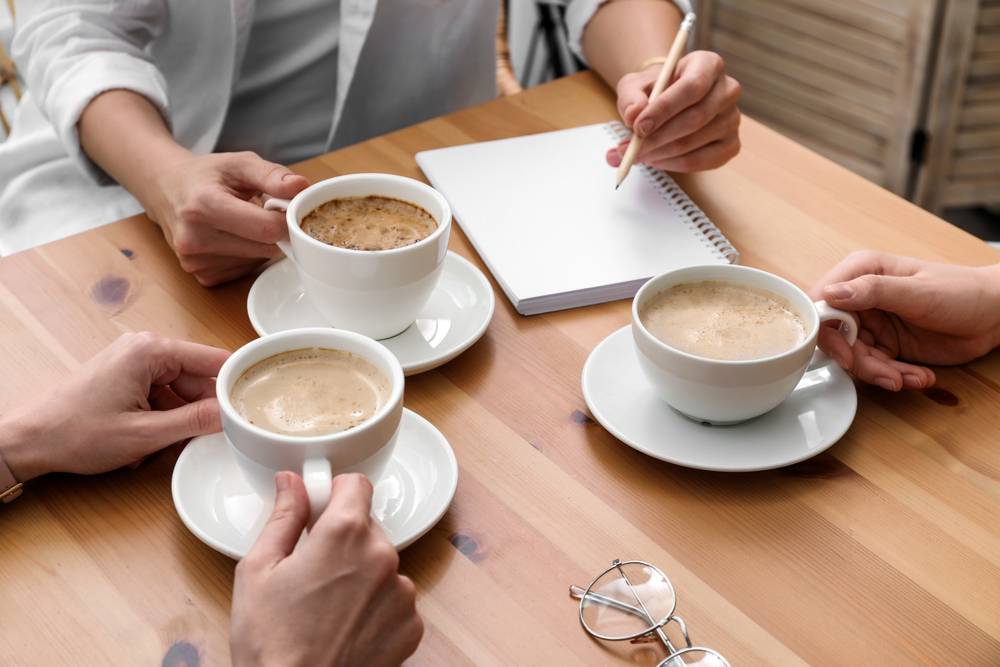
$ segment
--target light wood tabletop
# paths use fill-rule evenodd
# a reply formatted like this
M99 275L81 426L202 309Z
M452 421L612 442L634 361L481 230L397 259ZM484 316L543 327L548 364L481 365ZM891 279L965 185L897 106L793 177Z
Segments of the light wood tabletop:
M518 315L498 289L496 314L485 337L454 362L407 380L406 405L434 423L452 442L461 476L453 505L435 529L402 553L401 570L415 580L427 632L412 665L656 664L658 645L641 643L620 654L584 635L566 586L586 583L615 558L640 558L658 565L672 580L693 640L722 652L734 665L1000 665L1000 356L995 354L964 367L938 369L938 386L926 392L892 393L861 387L858 417L844 438L825 454L786 469L749 475L699 472L656 461L620 443L589 417L580 391L580 370L593 346L628 321L628 301L526 318ZM203 545L181 524L171 500L170 477L180 447L174 447L133 469L96 477L51 476L28 485L21 499L0 509L0 663L14 665L227 665L228 620L234 562ZM0 409L44 392L125 330L148 330L234 349L255 337L245 310L251 279L205 290L181 270L155 225L139 216L0 260ZM987 245L746 118L742 154L723 169L676 179L741 250L743 263L778 273L806 288L849 251L867 247L975 266L998 261ZM413 154L424 149L537 132L613 119L612 93L585 73L309 160L295 168L312 180L350 172L381 171L422 178ZM462 233L455 228L450 247L486 270Z

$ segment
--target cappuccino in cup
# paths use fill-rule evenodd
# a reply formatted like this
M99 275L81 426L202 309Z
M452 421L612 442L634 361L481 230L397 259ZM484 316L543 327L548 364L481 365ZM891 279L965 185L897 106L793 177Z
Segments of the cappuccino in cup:
M436 229L437 225L432 215L417 205L390 197L374 196L337 198L321 204L306 215L301 222L301 230L313 238L330 245L348 249L372 251L387 250L411 245L428 237Z
M674 285L652 296L639 311L640 321L653 336L670 346L696 356L722 360L750 360L773 356L795 348L807 337L806 322L786 299L768 290L725 281L708 280Z
M278 353L252 365L239 376L232 389L231 400L236 411L250 423L273 433L305 437L323 435L349 430L371 419L388 400L390 392L389 381L370 361L348 351L320 348L307 348Z

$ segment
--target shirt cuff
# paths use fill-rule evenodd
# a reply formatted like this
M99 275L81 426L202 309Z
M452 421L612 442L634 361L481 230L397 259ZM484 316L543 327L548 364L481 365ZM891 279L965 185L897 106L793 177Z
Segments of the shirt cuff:
M166 82L154 64L126 54L111 52L100 52L86 55L68 69L52 87L46 106L47 115L68 155L85 175L102 185L114 182L108 175L87 157L80 144L77 126L84 109L99 94L112 90L127 90L143 96L155 106L169 126Z
M569 0L565 16L570 48L577 57L586 62L582 47L582 38L587 25L595 13L607 0ZM691 0L671 0L680 11L683 16L692 11Z

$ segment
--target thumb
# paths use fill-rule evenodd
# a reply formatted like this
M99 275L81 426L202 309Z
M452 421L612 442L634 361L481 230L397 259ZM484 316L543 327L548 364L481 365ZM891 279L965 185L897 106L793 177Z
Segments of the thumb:
M645 80L636 75L623 80L619 85L618 92L617 108L623 122L627 127L632 128L637 117L646 107L648 103L648 97L644 89L646 84Z
M826 286L823 290L823 296L829 305L847 310L856 311L875 309L904 314L918 304L919 295L917 281L911 277L888 276L869 274L851 280Z
M296 474L286 471L280 471L275 476L276 495L274 509L248 556L265 564L274 564L291 554L305 527L309 516L309 501L302 478Z
M221 431L221 423L218 400L213 397L185 404L170 410L154 410L140 414L142 425L140 429L144 436L144 440L151 445L151 451L196 436Z
M308 186L309 182L305 177L295 174L285 166L264 160L252 152L235 153L227 163L226 168L232 178L245 190L264 193L274 197L285 198L293 197Z

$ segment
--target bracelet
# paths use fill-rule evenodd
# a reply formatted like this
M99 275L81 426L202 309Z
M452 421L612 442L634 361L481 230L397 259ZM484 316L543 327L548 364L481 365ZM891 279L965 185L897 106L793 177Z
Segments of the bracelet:
M12 501L22 494L23 484L18 482L10 469L4 461L2 456L0 456L0 502L5 504Z
M637 71L642 71L655 64L659 64L661 65L666 62L667 58L666 56L656 56L647 59L642 63Z

